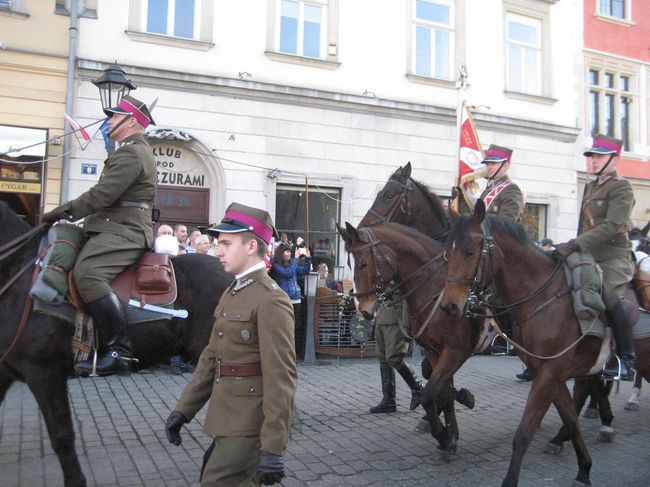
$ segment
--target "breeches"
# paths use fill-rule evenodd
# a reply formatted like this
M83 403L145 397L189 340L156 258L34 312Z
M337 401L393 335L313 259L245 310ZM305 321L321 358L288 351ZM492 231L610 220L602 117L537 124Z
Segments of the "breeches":
M83 301L87 303L108 295L111 291L110 282L123 270L128 266L136 262L145 249L139 245L121 236L105 233L98 233L91 236L88 242L84 245L79 254L74 269L74 278L80 295Z
M403 361L408 351L409 345L409 341L402 332L398 324L393 324L389 325L375 325L376 351L377 357L381 363L387 363L392 367L396 367Z
M624 296L625 288L632 278L634 273L634 265L630 257L625 259L617 258L600 261L598 263L603 272L603 299L608 311L612 310L617 300Z
M200 483L201 487L255 487L259 485L257 477L259 458L260 441L259 437L216 437L207 452L204 461Z

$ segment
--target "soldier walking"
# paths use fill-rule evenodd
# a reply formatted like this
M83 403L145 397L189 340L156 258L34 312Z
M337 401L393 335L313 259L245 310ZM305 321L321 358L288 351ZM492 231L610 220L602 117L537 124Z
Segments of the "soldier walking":
M131 341L127 334L126 309L110 286L111 281L124 269L138 260L142 253L153 246L152 213L157 183L156 165L152 149L144 137L145 129L154 122L146 105L128 94L113 108L108 108L104 111L109 118L109 136L120 143L120 147L105 161L98 183L74 200L66 203L43 215L42 221L53 223L61 219L74 220L85 217L84 229L89 239L79 253L74 269L74 278L78 291L97 327L102 354L97 362L96 370L99 375L130 371L133 355ZM92 359L74 365L79 372L87 374L92 371Z
M200 356L197 368L166 423L167 438L175 445L181 445L180 429L210 400L203 430L214 439L204 457L200 481L202 486L232 486L271 485L280 481L284 476L283 456L287 447L297 380L293 309L289 297L268 274L264 261L271 237L277 235L272 219L266 211L234 203L228 209L221 223L207 231L218 237L219 245L216 254L226 271L236 275L236 280L222 295L214 314L215 320L209 343Z

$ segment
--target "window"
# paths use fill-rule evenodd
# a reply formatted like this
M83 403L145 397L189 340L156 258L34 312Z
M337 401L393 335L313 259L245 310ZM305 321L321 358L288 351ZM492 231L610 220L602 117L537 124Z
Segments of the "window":
M452 80L453 76L454 62L454 16L453 5L449 2L438 0L415 0L415 6L413 22L413 73L417 75L445 80Z
M327 11L326 3L307 2L294 0L281 0L280 7L278 46L277 51L282 53L315 58L323 58L325 51L325 30Z
M327 263L330 272L334 272L334 268L338 251L338 234L335 226L340 217L340 210L341 190L336 188L309 188L309 234L305 235L306 222L305 218L306 202L304 186L278 185L276 191L276 212L275 221L278 232L285 232L293 243L299 235L309 241L312 257L312 261L315 265L318 259Z
M621 73L615 68L604 67L600 68L592 67L588 73L588 120L590 132L592 136L597 133L601 133L622 139L624 143L624 150L630 151L631 143L630 120L631 114L631 106L635 97L632 91L632 74L627 72Z
M196 26L198 19L198 10L194 0L148 0L147 4L146 31L150 33L166 35L183 38L191 39L195 38Z
M26 9L26 0L0 0L0 14L1 14L13 17L25 18L29 16Z
M617 18L622 19L627 19L626 14L628 10L626 7L627 0L597 0L598 10L599 14Z
M14 1L12 0L0 0L0 10L12 10Z
M97 0L78 0L78 16L82 17L91 18L97 18ZM65 15L69 16L70 12L71 0L56 0L55 7L55 14Z
M548 206L543 204L527 203L522 216L522 223L529 237L534 241L538 242L547 237L547 222Z
M507 13L506 46L507 68L507 90L514 92L536 95L542 95L542 25L540 20L516 14Z

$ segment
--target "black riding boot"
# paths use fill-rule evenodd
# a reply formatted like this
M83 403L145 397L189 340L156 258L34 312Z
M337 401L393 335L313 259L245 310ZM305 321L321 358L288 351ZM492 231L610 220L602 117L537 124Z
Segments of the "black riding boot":
M406 363L402 361L395 369L402 377L411 390L411 395L410 410L416 409L421 403L421 393L422 385L421 381L417 379L413 371Z
M611 313L612 323L612 332L616 345L616 350L617 354L620 359L620 372L621 380L630 381L634 379L635 372L634 367L636 359L631 323L630 324L626 313L623 299L619 299L616 303ZM617 377L619 372L617 365L603 369L602 375L606 377Z
M370 408L369 413L385 413L396 412L396 403L395 399L396 391L395 374L393 369L390 365L382 363L380 367L382 390L383 397L380 403L376 406Z
M87 308L95 322L100 340L100 346L106 349L98 359L96 366L96 373L103 376L115 373L125 373L130 372L133 359L132 345L127 333L127 321L126 310L115 293L111 292L110 294L86 304ZM94 360L90 359L76 364L74 369L83 374L92 374Z

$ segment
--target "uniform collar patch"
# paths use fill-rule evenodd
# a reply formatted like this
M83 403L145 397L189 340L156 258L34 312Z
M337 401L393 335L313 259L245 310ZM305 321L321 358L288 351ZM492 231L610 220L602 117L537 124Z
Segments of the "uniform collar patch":
M238 279L235 284L233 288L233 293L234 293L252 284L253 284L254 280L253 279L249 277L249 278Z

